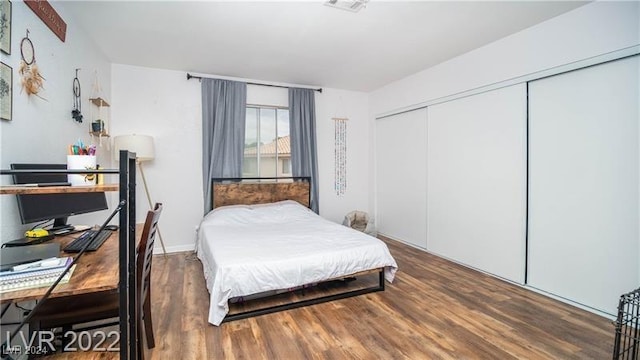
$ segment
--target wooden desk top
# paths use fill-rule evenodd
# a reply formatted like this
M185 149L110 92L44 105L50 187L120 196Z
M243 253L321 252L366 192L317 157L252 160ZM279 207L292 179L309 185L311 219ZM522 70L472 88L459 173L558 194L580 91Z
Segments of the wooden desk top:
M22 186L8 185L10 186L0 186L0 195L5 194L48 194L71 193L103 192L110 191L119 191L119 184L101 184L103 185L79 186L60 186L44 187Z
M75 269L69 282L65 284L58 284L50 296L51 298L98 292L117 292L119 279L118 231L114 231L108 240L95 252L86 252L76 264ZM11 301L15 302L40 299L46 292L48 287L12 291L0 294L0 304ZM75 233L62 237L56 237L52 242L61 243L61 249L82 233ZM142 231L142 223L136 226L136 243L138 242ZM61 250L60 257L76 256L76 253L66 253Z

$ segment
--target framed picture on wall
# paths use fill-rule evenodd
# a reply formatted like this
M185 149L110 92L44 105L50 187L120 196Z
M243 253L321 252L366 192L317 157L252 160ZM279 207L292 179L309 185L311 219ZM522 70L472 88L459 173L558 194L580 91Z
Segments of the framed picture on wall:
M11 21L12 15L11 11L12 3L8 0L0 0L0 51L6 54L11 54Z
M12 72L12 68L5 64L0 62L0 119L9 121L12 120L12 101L13 91Z

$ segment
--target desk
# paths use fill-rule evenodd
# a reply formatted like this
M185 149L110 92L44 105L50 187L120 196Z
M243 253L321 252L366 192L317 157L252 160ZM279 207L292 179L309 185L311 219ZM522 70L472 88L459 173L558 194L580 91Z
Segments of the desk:
M77 263L70 281L65 284L58 284L50 296L51 298L99 292L118 292L119 274L118 231L114 231L104 244L96 252L85 252ZM47 291L49 286L8 292L0 295L0 303L15 302L40 299ZM62 248L82 233L77 233L66 236L58 237L51 241L60 244ZM136 243L139 242L143 225L139 223L136 227ZM60 256L75 256L75 253L66 253L61 250Z
M109 252L103 256L100 252L92 256L94 261L100 258L106 261L98 266L90 259L82 259L74 271L78 272L72 276L70 283L61 285L53 294L54 298L66 295L80 294L89 291L106 289L102 291L118 291L121 303L136 304L136 292L128 290L135 285L135 252L131 251L134 247L128 233L123 231L118 238L118 244L128 248L116 254ZM136 158L135 154L126 150L119 150L119 170L8 170L0 169L0 175L35 174L70 174L75 173L118 174L119 205L126 210L119 213L119 225L124 228L134 226L136 213L135 200ZM139 353L136 341L129 341L135 338L136 330L136 307L129 306L120 313L120 356L122 360L136 359ZM0 303L9 303L16 301L39 298L48 291L44 288L25 291L18 291L0 294ZM0 185L0 195L15 193L11 191ZM29 193L40 192L45 190L23 190ZM114 242L112 250L120 248ZM97 270L103 271L102 275L94 274ZM118 280L113 280L113 274L118 274ZM68 191L61 189L53 189L57 192ZM111 189L116 187L104 187L104 191ZM118 272L111 270L116 268L124 270ZM113 290L113 284L117 284L117 290ZM82 190L93 191L91 187ZM83 270L80 266L87 266ZM108 269L101 268L106 265Z

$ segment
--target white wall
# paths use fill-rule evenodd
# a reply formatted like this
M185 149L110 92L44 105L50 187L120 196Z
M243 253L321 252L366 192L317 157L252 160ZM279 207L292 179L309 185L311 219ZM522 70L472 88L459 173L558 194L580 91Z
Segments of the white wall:
M112 65L112 72L112 132L114 136L129 134L141 134L153 136L155 144L155 160L143 164L150 193L154 202L163 202L164 208L160 223L161 234L166 247L177 251L191 249L195 238L195 228L199 223L203 209L201 170L201 121L200 93L197 81L187 81L184 72L158 70L122 65ZM137 194L137 219L143 220L148 207L142 182L138 179Z
M378 114L387 112L502 81L640 44L640 2L594 2L581 7L465 54L385 86L371 93L372 114Z
M195 241L195 228L202 218L201 119L201 104L200 83L196 80L187 81L185 72L114 64L112 68L112 87L113 93L112 116L112 134L117 135L134 133L151 135L155 138L156 157L153 161L144 164L150 190L154 201L164 202L165 208L160 224L164 241L169 251L178 251L192 249ZM371 211L369 196L370 180L367 176L369 172L369 131L367 94L333 89L323 89L323 93L316 93L316 103L320 204L321 215L333 221L340 221L347 212L356 209ZM334 133L332 117L348 117L348 187L345 195L338 198L333 191ZM288 106L287 89L248 85L247 102L251 104ZM143 187L138 186L138 204L146 204ZM138 219L143 218L147 206L138 206Z
M84 32L65 10L63 4L55 1L52 5L67 24L67 35L64 44L53 33L22 1L12 1L12 24L11 55L0 54L1 61L13 68L13 121L0 121L0 168L7 169L11 163L23 162L30 163L66 163L67 146L81 137L87 144L90 140L89 99L96 69L104 95L109 101L110 87L110 66L107 59L88 38L84 36ZM25 36L27 28L35 49L36 61L45 79L44 90L39 94L47 100L28 95L20 90L20 77L18 70L20 59L20 41ZM23 236L24 231L28 226L21 225L15 196L0 196L0 238L3 242ZM82 91L82 111L85 117L84 123L79 124L70 117L73 104L72 84L76 68L81 68L79 75ZM70 223L91 225L101 222L107 214L106 211L69 218ZM111 160L109 152L101 147L98 151L98 163L108 165ZM1 176L0 183L7 184L13 182L9 176Z
M373 204L369 197L370 190L373 186L373 179L368 176L372 165L370 158L369 145L371 134L369 119L369 108L368 95L360 92L324 88L322 94L316 95L316 125L318 150L319 193L320 203L320 215L335 222L341 222L346 214L353 210L362 210L373 214ZM348 118L347 125L347 168L346 172L347 184L345 194L341 196L336 195L334 188L334 143L335 137L333 117L342 118Z

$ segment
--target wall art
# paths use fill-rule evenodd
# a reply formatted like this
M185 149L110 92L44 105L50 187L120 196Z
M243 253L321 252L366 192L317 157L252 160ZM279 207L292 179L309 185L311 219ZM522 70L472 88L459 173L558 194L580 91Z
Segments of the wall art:
M347 186L347 123L348 119L344 118L333 118L335 130L334 166L334 188L337 196L341 196L345 194Z
M8 55L12 54L11 53L11 32L12 10L12 3L8 0L0 0L0 51Z
M0 119L9 121L12 120L12 107L13 89L12 68L4 63L0 63Z

